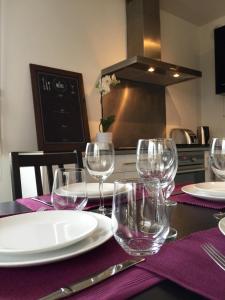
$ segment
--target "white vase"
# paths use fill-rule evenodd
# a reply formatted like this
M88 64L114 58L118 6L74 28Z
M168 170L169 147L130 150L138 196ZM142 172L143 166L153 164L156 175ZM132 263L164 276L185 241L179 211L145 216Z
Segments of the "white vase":
M96 142L108 143L112 143L112 132L98 132L96 135Z

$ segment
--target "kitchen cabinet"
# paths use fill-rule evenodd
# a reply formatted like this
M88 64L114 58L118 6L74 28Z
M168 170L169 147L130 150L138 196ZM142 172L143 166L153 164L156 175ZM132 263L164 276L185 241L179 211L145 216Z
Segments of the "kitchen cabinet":
M190 146L178 148L178 171L175 180L178 183L184 183L199 182L210 181L212 177L212 174L210 170L208 156L209 154L208 147L194 145L190 145ZM116 150L115 164L115 168L113 174L105 182L112 182L116 180L128 178L135 178L139 177L139 176L136 170L136 150ZM88 175L88 182L92 182L95 180Z

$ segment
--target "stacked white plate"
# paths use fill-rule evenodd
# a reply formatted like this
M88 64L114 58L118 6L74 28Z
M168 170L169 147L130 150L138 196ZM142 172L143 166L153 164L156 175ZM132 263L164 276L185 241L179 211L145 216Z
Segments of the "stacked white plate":
M75 183L76 184L71 184L66 187L58 189L57 192L57 194L62 195L76 195L83 194L83 184ZM87 195L89 199L99 199L100 195L99 190L99 184L97 183L87 183L86 188L87 186ZM112 197L113 195L114 184L112 183L104 183L103 186L103 192L105 197Z
M224 236L225 234L225 218L223 218L219 221L218 225L219 229Z
M71 184L66 187L61 188L57 190L57 194L60 195L77 195L82 194L83 196L83 184L77 183L73 184ZM99 201L100 194L99 189L99 184L97 183L87 183L86 188L87 186L87 196L89 200L95 200ZM103 191L104 197L110 198L108 197L113 197L114 185L113 183L104 183L103 186ZM121 185L121 187L120 191L122 192L127 189L126 188L125 185Z
M182 191L193 196L204 199L212 201L225 201L225 182L202 182L204 183L199 183L187 185L183 187L182 186Z
M53 262L61 260L84 253L100 245L112 237L111 223L111 219L106 216L90 212L62 210L58 211L45 211L16 215L0 219L0 267L14 267L35 265Z

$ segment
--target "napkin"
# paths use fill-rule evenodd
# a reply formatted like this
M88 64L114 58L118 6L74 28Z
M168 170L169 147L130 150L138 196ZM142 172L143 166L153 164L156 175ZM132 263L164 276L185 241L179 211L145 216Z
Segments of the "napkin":
M201 231L190 235L184 239L169 243L163 246L160 252L152 257L148 257L145 263L137 266L139 268L153 272L178 284L209 299L225 299L225 272L202 250L201 245L206 242L212 243L213 245L225 255L225 238L219 230L218 228L214 228L205 231Z

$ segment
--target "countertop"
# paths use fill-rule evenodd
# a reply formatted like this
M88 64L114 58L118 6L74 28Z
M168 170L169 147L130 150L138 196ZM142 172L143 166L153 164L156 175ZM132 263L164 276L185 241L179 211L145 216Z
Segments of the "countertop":
M209 150L210 145L194 144L176 144L178 152L183 151L205 151ZM116 153L116 154L123 155L132 154L136 154L136 147L126 147L128 148L123 148L115 149Z

